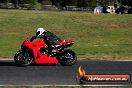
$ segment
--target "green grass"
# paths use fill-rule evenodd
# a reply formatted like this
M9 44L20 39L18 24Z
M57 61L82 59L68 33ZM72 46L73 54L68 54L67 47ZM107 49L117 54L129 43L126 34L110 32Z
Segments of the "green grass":
M14 54L20 49L20 46L23 41L28 35L32 35L35 34L35 30L39 27L43 27L47 30L52 32L59 36L62 39L75 39L76 41L75 45L71 47L77 54L80 60L82 58L95 60L99 59L100 60L111 60L132 59L132 15L126 15L128 14L123 15L111 14L107 14L95 15L91 13L83 12L62 12L34 11L14 10L0 10L0 57L11 58L13 58Z

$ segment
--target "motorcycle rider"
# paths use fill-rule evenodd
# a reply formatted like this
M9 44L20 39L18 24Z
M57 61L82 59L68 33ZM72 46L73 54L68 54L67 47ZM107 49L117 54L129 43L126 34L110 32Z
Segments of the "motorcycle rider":
M59 38L54 34L48 31L47 31L43 28L38 28L36 31L36 35L31 38L30 41L31 43L34 39L39 38L43 38L44 40L44 41L48 47L48 48L46 49L51 50L53 49L53 45L54 45L62 41L61 40L60 38Z

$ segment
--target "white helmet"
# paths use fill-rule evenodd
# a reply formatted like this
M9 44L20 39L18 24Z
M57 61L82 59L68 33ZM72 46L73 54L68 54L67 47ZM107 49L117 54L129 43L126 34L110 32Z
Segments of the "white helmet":
M36 32L36 36L40 36L44 33L42 32L45 32L44 28L38 28Z

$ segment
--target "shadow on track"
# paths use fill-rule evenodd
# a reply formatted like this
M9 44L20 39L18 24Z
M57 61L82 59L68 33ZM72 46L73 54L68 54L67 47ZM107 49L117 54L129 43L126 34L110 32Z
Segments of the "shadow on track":
M27 66L22 66L18 65L14 62L12 61L14 60L0 60L0 66L12 66L21 67L25 67ZM59 66L61 64L56 65L52 64L37 64L37 65L33 63L30 65L28 66Z
M16 64L12 61L1 61L0 59L0 66L16 66Z

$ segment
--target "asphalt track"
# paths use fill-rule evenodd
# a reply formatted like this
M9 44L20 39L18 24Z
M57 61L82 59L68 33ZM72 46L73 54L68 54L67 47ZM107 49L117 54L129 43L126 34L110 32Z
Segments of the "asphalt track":
M132 75L132 61L90 61L82 60L84 61L79 61L73 66L61 66L60 64L55 66L45 65L34 65L34 64L30 66L25 67L21 67L17 66L16 65L12 60L0 60L0 85L78 85L77 81L76 80L76 75L78 71L78 68L81 64L84 69L85 69L87 74L128 74Z

